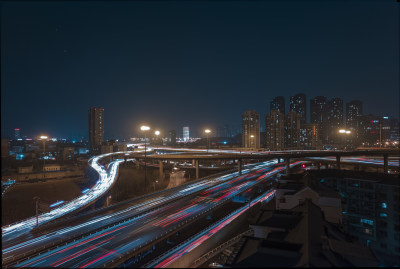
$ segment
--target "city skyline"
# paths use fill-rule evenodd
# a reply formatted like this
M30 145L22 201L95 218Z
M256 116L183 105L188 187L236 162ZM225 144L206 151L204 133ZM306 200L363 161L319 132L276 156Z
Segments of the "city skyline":
M344 105L353 100L363 101L363 114L374 114L398 118L398 16L397 4L392 1L360 3L293 3L225 2L196 3L195 6L180 2L155 3L127 2L101 4L97 2L40 3L2 2L2 136L13 136L15 128L21 128L21 135L34 136L44 132L54 137L79 138L88 136L87 110L91 107L99 106L105 109L105 138L127 138L136 134L141 123L146 122L150 125L163 130L165 137L171 129L176 131L179 137L183 126L189 126L192 133L199 135L205 127L240 126L240 116L247 110L257 110L263 123L271 101L278 96L284 96L288 112L290 97L300 93L306 93L307 122L310 122L310 100L318 96L342 98Z

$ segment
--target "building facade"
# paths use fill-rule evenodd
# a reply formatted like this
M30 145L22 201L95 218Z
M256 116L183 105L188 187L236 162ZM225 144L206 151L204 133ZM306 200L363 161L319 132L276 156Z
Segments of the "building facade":
M385 178L367 179L328 177L324 179L324 184L334 189L338 190L342 197L343 211L343 223L346 232L355 237L361 242L373 249L385 266L393 266L396 262L400 261L400 220L399 216L400 200L400 186L397 178Z
M327 122L328 120L327 133L328 143L333 145L340 144L343 139L343 134L340 134L338 131L344 127L343 116L343 100L340 98L333 98L328 102L327 107Z
M19 128L15 128L14 131L14 139L17 140L21 138L20 133L20 129Z
M358 136L357 130L358 122L358 117L363 114L362 103L361 101L357 100L353 100L353 101L346 103L346 129L350 130L351 134L349 138L349 143L353 146L359 146L361 141L360 140Z
M309 123L311 124L302 124L300 130L300 147L303 149L308 150L306 149L313 150L317 150L321 149L321 143L319 139L318 129L319 130L318 124Z
M283 113L282 113L278 110L271 110L267 115L265 119L266 132L266 148L271 151L278 151L283 150L284 146L284 125L285 117Z
M273 110L278 110L282 113L285 114L285 101L284 96L276 96L270 103L270 111Z
M287 149L298 149L300 145L300 138L299 140L301 122L300 115L293 111L291 111L285 116L284 131L284 148Z
M316 96L316 97L310 100L310 123L314 123L319 125L319 130L320 140L324 142L324 144L327 139L327 134L326 130L327 124L327 98L323 96Z
M242 116L242 147L249 148L260 148L260 124L259 113L253 110L247 110Z
M184 142L189 141L190 135L189 131L189 127L183 127L183 140L186 141Z
M104 141L104 109L100 107L91 107L89 113L89 145L91 154L99 154L101 150L101 146Z
M303 124L306 123L307 119L306 99L306 95L302 93L299 93L294 96L290 97L290 111L293 111L299 114L301 119L301 123Z

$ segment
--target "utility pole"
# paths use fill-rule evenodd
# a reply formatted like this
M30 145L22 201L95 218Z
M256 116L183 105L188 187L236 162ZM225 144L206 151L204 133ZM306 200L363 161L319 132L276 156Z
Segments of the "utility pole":
M35 204L36 212L35 210L36 218L36 227L38 227L38 205L40 198L37 196L36 196L32 199L35 200Z

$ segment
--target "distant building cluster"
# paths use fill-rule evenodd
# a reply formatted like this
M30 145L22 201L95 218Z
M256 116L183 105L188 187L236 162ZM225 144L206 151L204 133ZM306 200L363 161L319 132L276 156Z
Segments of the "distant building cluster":
M285 103L285 98L282 96L275 97L270 103L270 110L265 119L265 133L260 132L261 121L259 113L253 110L246 111L242 116L242 147L249 148L257 148L264 147L268 150L278 151L282 150L311 149L333 149L344 148L349 149L361 147L398 147L399 141L399 123L398 119L394 119L384 116L367 115L363 114L363 103L357 99L346 103L345 110L342 98L333 98L329 100L323 96L317 96L310 100L310 122L307 121L307 100L305 94L300 93L290 97L289 111L286 114ZM265 142L260 144L260 140Z

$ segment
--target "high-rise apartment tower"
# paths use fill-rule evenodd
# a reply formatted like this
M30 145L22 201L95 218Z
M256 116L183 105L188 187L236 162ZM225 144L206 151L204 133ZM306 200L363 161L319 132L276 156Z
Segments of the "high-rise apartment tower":
M90 150L92 154L99 154L100 152L101 145L104 141L104 109L100 107L91 107L89 113L89 138Z
M253 110L247 110L242 116L242 147L249 148L260 148L260 126L259 113Z
M306 123L307 118L306 107L306 95L302 93L299 93L294 96L290 97L290 111L294 111L300 115L301 121L302 124Z

